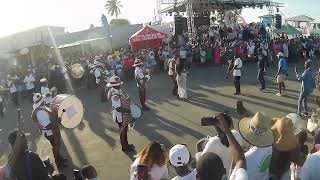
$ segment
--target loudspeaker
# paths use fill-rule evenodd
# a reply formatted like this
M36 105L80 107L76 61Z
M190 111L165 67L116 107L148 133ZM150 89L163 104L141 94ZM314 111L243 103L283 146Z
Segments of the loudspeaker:
M179 15L177 15L174 17L175 29L175 33L176 35L180 35L185 31L187 31L187 19Z
M275 17L275 26L277 29L281 29L282 25L282 16L280 14L276 14Z

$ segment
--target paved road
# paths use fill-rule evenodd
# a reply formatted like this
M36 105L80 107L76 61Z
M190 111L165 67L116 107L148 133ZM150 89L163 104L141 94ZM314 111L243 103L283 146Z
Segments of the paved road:
M188 144L193 154L195 153L195 143L202 137L215 134L213 127L200 127L200 118L220 111L229 110L234 120L235 127L239 119L234 110L235 106L237 100L243 100L246 107L253 113L257 111L262 111L273 117L281 117L291 112L296 112L296 107L300 84L294 79L295 77L293 70L294 65L290 65L289 77L287 83L287 94L283 97L276 97L277 86L274 78L275 70L269 69L267 73L267 93L262 93L258 91L256 79L256 66L252 64L246 64L243 69L242 86L242 96L233 96L234 91L232 80L224 80L225 68L217 67L201 67L193 69L187 81L189 100L188 102L183 102L178 100L170 94L171 90L171 81L165 73L152 76L152 81L148 85L148 104L152 110L148 112L144 112L142 119L136 123L136 128L128 133L130 143L133 143L139 152L149 140L157 140L165 144L166 148L170 148L173 144L180 143ZM71 177L71 173L72 168L77 168L87 164L91 164L95 166L101 179L123 180L128 178L128 171L134 157L123 153L119 142L118 129L117 125L112 121L110 104L100 104L97 90L90 90L82 89L76 93L82 100L86 110L83 124L72 130L66 129L62 129L62 134L64 146L64 154L68 156L70 160L71 167L62 171L67 173ZM7 143L7 133L16 126L16 110L9 106L8 117L0 120L0 141L2 141L0 147L0 161L4 163L10 149ZM52 153L49 143L39 134L29 118L26 121L26 131L32 134L29 138L29 146L33 151L37 151L42 157L49 156L52 160ZM125 84L123 88L138 102L137 91L135 87L135 83L132 81ZM31 102L23 101L23 112L25 117L29 117L31 110ZM310 108L315 107L314 100L310 100ZM171 168L169 174L174 175Z

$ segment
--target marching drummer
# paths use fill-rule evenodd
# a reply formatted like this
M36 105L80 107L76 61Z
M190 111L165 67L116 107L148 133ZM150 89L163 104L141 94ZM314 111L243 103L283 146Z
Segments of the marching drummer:
M128 125L124 121L124 113L130 113L130 109L128 109L124 108L121 102L121 96L124 96L121 89L121 86L123 83L118 76L112 76L110 79L109 83L107 85L110 89L108 93L108 99L111 100L112 104L113 111L113 119L118 125L120 129L120 140L122 148L122 151L127 152L133 152L135 147L131 144L128 144L127 134L128 130Z
M101 102L106 102L105 91L105 83L103 75L103 64L97 61L95 61L94 64L94 73L96 80L96 84L98 85L99 95L100 93Z
M52 99L52 94L48 86L48 82L46 78L42 78L41 80L40 78L40 87L41 93L44 97L44 103L46 106L50 106L49 105L52 101L53 97Z
M137 84L137 86L139 90L139 96L141 105L143 110L150 110L150 108L145 104L146 98L146 92L145 83L150 79L150 75L147 74L149 73L144 73L143 68L142 70L143 64L143 63L140 59L136 59L133 66L135 67L135 77Z
M49 108L45 106L45 97L43 96L39 93L35 93L33 96L33 101L34 101L32 114L31 116L33 120L38 126L41 132L45 138L49 141L52 146L53 155L56 163L57 167L67 167L67 159L62 158L61 153L60 155L61 136L58 121L59 121L56 115Z

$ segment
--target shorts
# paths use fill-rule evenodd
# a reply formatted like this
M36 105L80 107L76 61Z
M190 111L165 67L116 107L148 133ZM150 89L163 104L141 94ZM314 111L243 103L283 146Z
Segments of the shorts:
M281 74L280 73L277 77L277 82L278 84L282 83L286 80L286 76Z

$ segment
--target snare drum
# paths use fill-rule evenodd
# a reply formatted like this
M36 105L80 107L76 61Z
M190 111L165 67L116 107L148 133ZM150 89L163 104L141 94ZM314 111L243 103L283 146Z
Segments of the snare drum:
M84 112L83 104L82 104L81 100L76 97L77 96L66 94L60 94L55 97L50 105L51 110L55 113L57 113L58 117L61 118L61 124L66 128L74 128L78 126L81 122L83 118Z
M135 119L137 119L141 117L142 115L142 111L140 107L138 105L134 104L130 104L130 108L132 117Z

